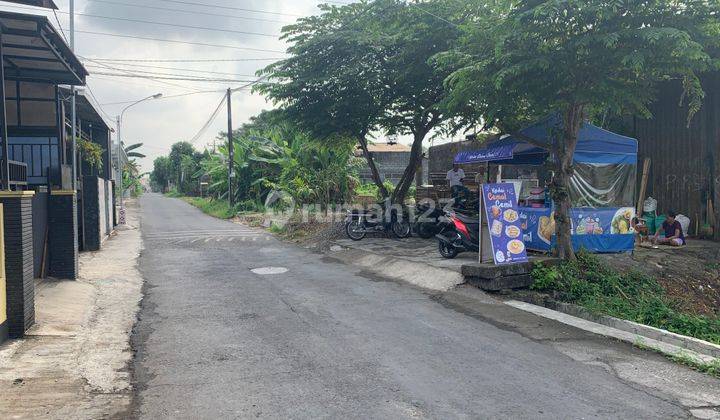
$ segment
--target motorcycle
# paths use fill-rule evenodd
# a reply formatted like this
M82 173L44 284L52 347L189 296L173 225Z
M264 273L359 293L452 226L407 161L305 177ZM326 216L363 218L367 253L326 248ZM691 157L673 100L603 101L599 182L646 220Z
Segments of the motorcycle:
M446 221L443 210L427 203L422 203L417 205L416 210L417 218L414 224L414 231L421 239L429 239L435 237L436 234L440 233Z
M462 252L479 252L479 246L480 223L478 215L468 215L452 211L446 213L448 221L444 226L441 232L436 235L438 242L438 249L441 256L447 259L452 259Z
M345 225L345 231L348 237L355 241L362 240L369 232L392 232L397 238L405 238L410 236L412 229L409 216L403 211L399 216L397 209L392 209L389 214L381 205L376 208L368 210L350 210L347 215Z

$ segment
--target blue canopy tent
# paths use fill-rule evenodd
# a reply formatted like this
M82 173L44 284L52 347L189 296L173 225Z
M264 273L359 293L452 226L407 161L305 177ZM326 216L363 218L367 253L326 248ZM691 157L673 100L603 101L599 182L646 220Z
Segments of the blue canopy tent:
M570 183L570 196L573 203L572 215L573 221L573 242L576 248L583 248L596 252L619 252L632 250L634 246L634 236L630 226L630 220L634 214L633 208L635 188L638 144L637 140L608 131L585 122L580 131L574 157L574 174ZM520 131L521 135L533 138L535 142L549 145L544 148L510 136L503 137L490 143L483 149L458 153L453 161L458 164L487 162L499 165L542 165L549 157L553 135L563 126L560 117L553 116ZM521 215L526 219L525 240L528 249L546 251L552 248L554 240L550 227L554 227L554 214L552 208L521 208Z
M475 151L460 152L455 158L455 163L462 164L468 163L489 162L502 165L540 165L548 158L553 132L563 124L558 117L551 117L520 131L520 133L533 139L540 143L547 144L547 148L541 148L510 136L504 137L489 144L486 148ZM638 140L608 131L586 122L580 130L578 141L574 156L574 162L596 164L624 164L637 165Z

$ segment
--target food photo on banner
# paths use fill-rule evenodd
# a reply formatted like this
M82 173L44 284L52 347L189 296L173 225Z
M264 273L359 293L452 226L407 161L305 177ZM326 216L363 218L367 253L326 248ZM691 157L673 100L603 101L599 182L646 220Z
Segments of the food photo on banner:
M494 262L498 265L519 263L528 261L525 244L523 240L522 222L518 208L515 188L512 183L502 183L498 184L483 184L482 188L484 205Z
M594 252L617 252L632 249L634 238L631 221L635 214L634 208L630 207L620 208L571 208L571 230L574 249L584 249ZM523 239L528 249L539 251L550 251L555 243L555 231L556 227L553 208L520 208L521 227L523 231Z

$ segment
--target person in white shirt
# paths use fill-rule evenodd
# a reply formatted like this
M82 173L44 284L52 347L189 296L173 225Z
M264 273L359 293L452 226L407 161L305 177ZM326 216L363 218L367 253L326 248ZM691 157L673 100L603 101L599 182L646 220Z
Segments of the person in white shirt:
M465 178L465 174L458 164L453 164L453 169L447 172L446 179L449 183L451 191L451 197L457 201L461 194L465 193L466 189L461 181Z
M464 170L460 168L458 164L454 164L452 169L447 172L446 178L449 182L450 187L462 186L462 181L465 176Z

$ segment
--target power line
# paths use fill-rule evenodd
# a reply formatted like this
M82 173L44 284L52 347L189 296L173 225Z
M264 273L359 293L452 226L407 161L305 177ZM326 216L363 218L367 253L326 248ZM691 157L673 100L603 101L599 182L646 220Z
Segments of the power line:
M174 95L165 95L155 100L162 100L187 96L199 94L215 93L219 92L223 92L226 90L219 90L215 89L217 90L212 90L192 92ZM101 104L104 106L111 106L129 104L136 102L137 101L124 101Z
M241 8L236 7L215 5L203 3L192 2L188 1L174 0L156 0L164 2L205 7L222 9L227 10L232 10L274 15L284 16L301 17L301 15L287 13L253 9Z
M140 70L136 70L138 68L163 69L164 70L174 70L186 72L206 74L210 74L229 75L241 77L255 77L255 74L241 74L229 72L222 72L185 68L159 66L149 65L127 64L117 63L114 65L125 66L117 68L124 68L128 70L134 70L137 72L146 73L156 73L162 75L167 75L167 74L156 72ZM86 66L97 66L99 65L90 63ZM133 66L130 68L126 67Z
M196 63L229 62L261 61L270 61L281 60L284 58L250 58L228 59L122 59L100 58L88 58L86 59L91 59L95 61L106 62L149 62L166 63L181 62ZM86 58L86 57L77 55L81 58Z
M198 26L186 25L144 20L130 18L114 17L82 13L76 12L75 15L80 16L103 19L138 23L155 25L190 29L194 29L218 32L268 37L279 38L280 34L272 34L253 32L214 28ZM60 11L59 13L70 15L69 13Z
M169 39L148 37L144 37L129 35L116 34L92 31L76 30L75 33L80 33L105 36L127 38L172 43L181 44L202 46L224 48L252 51L261 52L284 53L284 51L244 47L233 46L229 45L215 44L197 42L173 40Z
M223 104L226 103L227 95L224 94L220 102L201 129L195 134L190 141L191 144L194 144L205 132L213 122L216 118L221 109ZM246 89L258 83L267 77L261 77L242 86L235 88L230 89L232 92L236 92L240 90Z
M101 72L96 71L94 74L114 77L145 78L156 80L174 80L179 81L202 82L216 82L229 83L248 82L246 80L223 78L194 78L178 76L177 77L163 76L136 74L121 73Z
M198 132L194 135L190 141L191 144L194 144L205 132L214 121L221 109L223 104L226 102L226 95L224 94L217 106L208 119Z
M145 9L149 9L167 11L197 15L201 15L219 17L246 20L274 23L280 23L285 24L293 22L286 21L267 19L252 17L234 16L225 14L177 9L167 7L151 6L147 5L107 0L86 0L92 2L112 4Z
M157 83L165 84L165 85L183 88L183 89L188 90L196 90L190 87L174 83L157 80ZM120 71L129 75L133 75L133 73L129 71L110 66L102 63L96 62L97 64L110 70ZM155 80L155 78L146 76L147 79ZM93 62L95 60L87 60Z
M102 107L102 106L91 88L89 83L86 83L85 87L90 94L93 99L95 103L95 104L102 114L103 114L111 121L113 121L113 119ZM109 123L108 126L110 125Z

